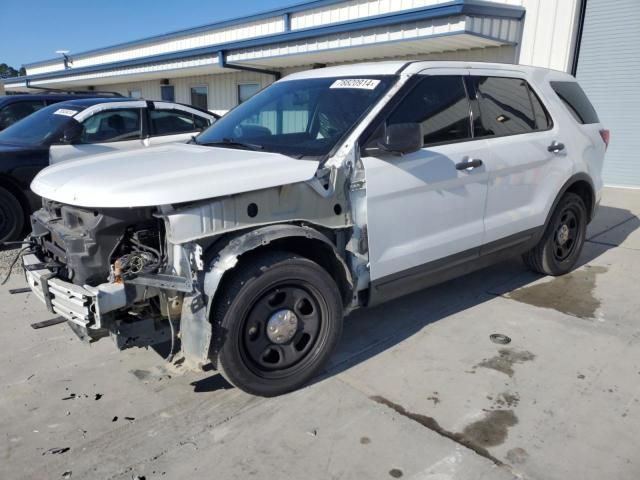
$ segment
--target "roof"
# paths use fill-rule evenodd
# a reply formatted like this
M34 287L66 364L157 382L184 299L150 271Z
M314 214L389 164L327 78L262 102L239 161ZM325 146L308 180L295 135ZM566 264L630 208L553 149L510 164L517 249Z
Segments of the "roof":
M98 98L92 98L72 99L56 103L56 105L61 106L73 106L82 107L86 108L98 104L106 103L110 103L129 102L139 100L125 97L119 98L102 97Z
M126 47L156 42L165 39L193 34L224 26L230 22L245 23L258 17L265 18L281 13L285 19L284 30L269 34L181 50L173 50L158 54L136 56L123 60L102 62L65 69L58 69L48 72L30 74L25 77L14 78L11 83L25 82L27 88L30 81L53 80L111 70L131 68L154 63L169 63L184 59L196 60L209 57L223 56L230 52L256 48L270 48L284 42L310 41L321 36L346 34L350 32L408 24L420 21L457 16L489 16L493 18L507 19L519 21L524 15L524 8L517 6L479 0L453 0L417 8L412 8L342 21L325 23L307 28L291 29L289 25L291 12L309 10L325 5L342 3L346 0L318 0L239 19L222 22L189 29L87 52L72 54L75 60L117 50ZM62 61L58 58L28 65L33 67ZM474 37L483 38L483 33L471 32ZM226 65L218 65L224 69Z
M232 18L187 29L179 30L104 47L80 52L72 53L71 56L75 58L107 52L124 48L145 45L159 41L171 39L236 25L246 24L254 21L282 16L289 21L289 16L295 13L346 2L343 0L315 0L298 3L287 7L262 11L255 14L237 18ZM465 13L471 14L478 13L487 8L495 15L503 17L520 18L524 15L524 8L514 5L497 3L493 1L475 0L449 0L426 8L442 7L446 8L461 5L465 7ZM59 57L23 64L24 67L32 67L60 61ZM420 7L404 11L420 10ZM343 23L356 23L352 21ZM290 30L286 29L285 34Z
M95 98L99 97L99 94L92 95L92 94L88 92L85 94L53 93L40 94L36 93L15 94L9 95L0 95L0 104L7 104L27 100L53 100L60 101L88 98ZM105 96L100 99L113 98L123 98L121 97L116 97Z
M285 81L309 78L344 77L370 76L377 75L393 75L403 71L409 74L414 74L429 68L474 69L486 69L530 73L536 71L551 71L544 68L531 66L500 63L457 61L388 61L384 62L372 62L331 67L315 70L309 70L292 74L283 79Z

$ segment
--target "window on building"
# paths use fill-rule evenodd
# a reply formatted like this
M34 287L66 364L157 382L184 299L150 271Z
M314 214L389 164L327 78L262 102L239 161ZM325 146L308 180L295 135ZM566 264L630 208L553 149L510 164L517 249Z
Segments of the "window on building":
M445 142L458 141L471 138L469 108L469 102L461 76L428 76L421 80L419 84L414 88L389 117L386 124L413 123L421 123L425 145Z
M0 110L0 130L5 128L33 113L45 106L44 101L41 100L37 101L24 101L10 104L1 109Z
M208 110L208 86L197 86L195 87L191 87L190 91L191 93L191 105L204 110Z
M533 132L537 129L534 111L529 89L527 82L521 79L501 77L472 76L471 80L476 92L476 96L479 102L481 120L475 126L475 136L480 137L513 135Z
M131 98L142 98L142 91L139 89L132 89L128 91L130 99Z
M83 132L79 142L83 143L97 143L119 141L131 140L140 138L141 132L141 117L139 109L116 109L99 112L92 116L82 122Z
M599 119L593 106L580 86L577 82L567 81L555 81L549 83L570 112L579 123L586 124L599 123Z
M175 87L172 85L161 85L161 97L162 101L175 102Z
M260 85L257 83L243 83L237 85L238 91L238 104L243 103L257 93L260 89Z

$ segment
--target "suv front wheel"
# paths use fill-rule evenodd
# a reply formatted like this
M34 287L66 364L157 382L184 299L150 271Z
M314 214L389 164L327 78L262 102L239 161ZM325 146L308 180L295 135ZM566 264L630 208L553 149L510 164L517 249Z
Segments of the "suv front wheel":
M286 252L271 252L263 255L254 255L244 260L224 283L213 312L214 342L218 369L229 382L248 393L263 396L276 396L299 388L316 375L329 358L341 336L343 317L342 298L334 280L323 268L311 260Z
M566 193L559 202L539 243L531 250L523 255L523 260L530 269L543 274L557 276L565 274L573 269L581 253L585 239L588 220L586 205L580 196L573 193Z

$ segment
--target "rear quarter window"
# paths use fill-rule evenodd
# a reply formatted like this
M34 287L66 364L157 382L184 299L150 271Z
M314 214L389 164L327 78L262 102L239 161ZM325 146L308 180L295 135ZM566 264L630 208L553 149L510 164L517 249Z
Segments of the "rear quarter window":
M550 85L575 119L582 124L590 124L599 123L599 119L593 106L580 86L577 82L569 81L551 81Z

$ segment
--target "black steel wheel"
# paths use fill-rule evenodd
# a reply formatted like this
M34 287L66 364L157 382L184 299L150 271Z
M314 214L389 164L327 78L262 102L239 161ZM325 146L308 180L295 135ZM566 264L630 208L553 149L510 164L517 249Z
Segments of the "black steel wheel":
M532 270L540 273L557 276L565 274L573 269L581 253L584 244L588 219L586 207L581 197L573 193L566 193L560 200L539 243L522 257L525 262Z
M283 252L273 252L245 260L225 283L214 307L214 351L219 369L229 382L249 393L264 396L274 396L294 390L309 381L327 361L339 339L342 328L342 300L335 282L325 270L311 260Z
M19 200L7 189L0 187L0 243L8 241L14 241L19 240L24 229L25 221L25 213Z

